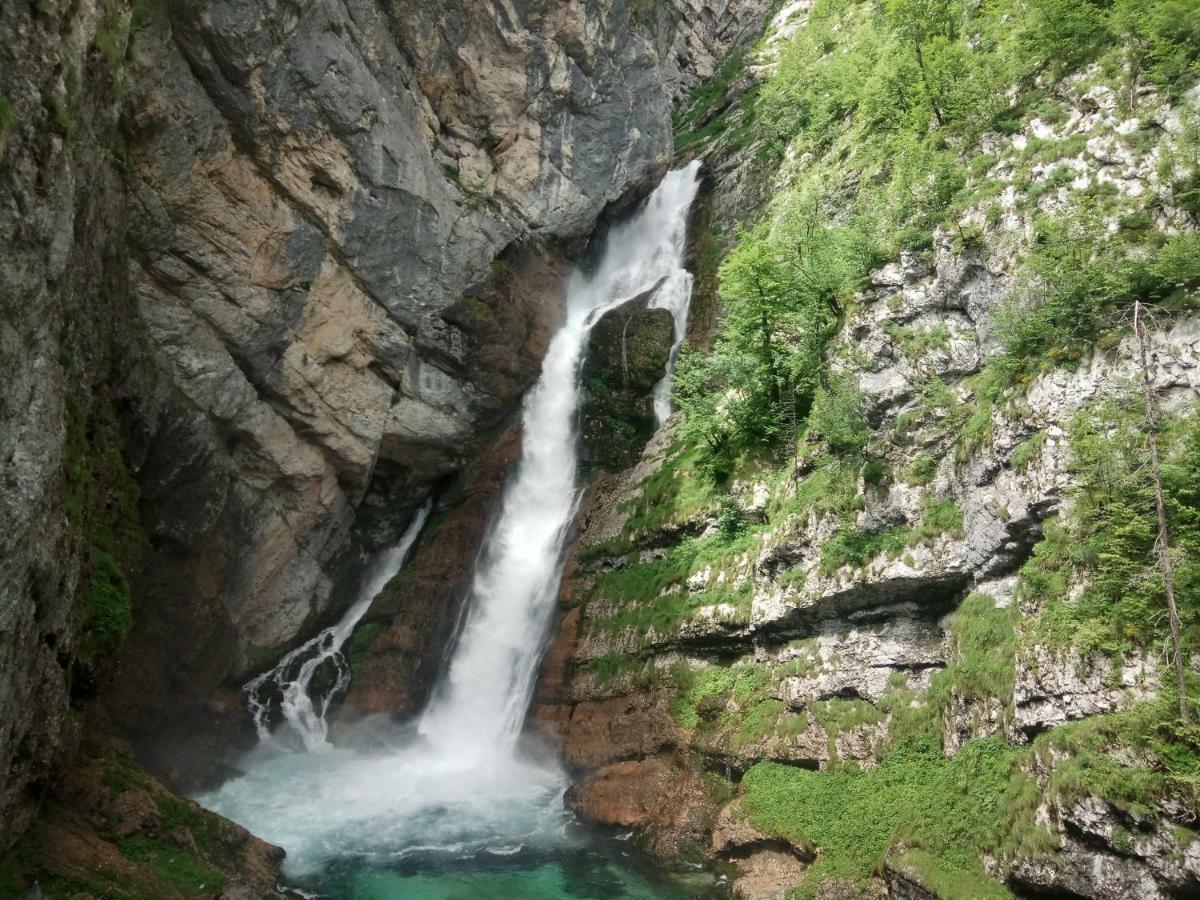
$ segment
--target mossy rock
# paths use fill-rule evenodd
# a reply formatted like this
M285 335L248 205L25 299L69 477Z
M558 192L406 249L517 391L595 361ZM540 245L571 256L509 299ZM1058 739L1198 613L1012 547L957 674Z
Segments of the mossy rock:
M634 464L656 427L651 394L655 385L664 376L674 337L674 318L668 310L649 308L658 286L605 313L593 327L588 340L582 370L581 426L584 463L611 471L619 471Z

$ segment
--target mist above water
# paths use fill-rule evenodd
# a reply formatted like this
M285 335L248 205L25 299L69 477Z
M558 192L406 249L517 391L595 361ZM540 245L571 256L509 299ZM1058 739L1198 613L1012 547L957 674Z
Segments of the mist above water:
M653 303L671 310L676 319L676 348L682 335L692 280L683 267L688 209L696 194L698 163L668 174L636 215L611 229L601 258L591 272L576 271L569 280L564 321L551 342L539 378L524 400L522 455L510 478L479 560L463 625L446 673L413 732L388 732L369 747L329 747L324 720L328 699L315 706L309 695L313 667L280 687L286 699L284 726L302 737L307 752L290 752L268 731L257 689L251 706L264 741L245 763L246 773L199 800L289 851L285 871L299 882L351 860L358 869L431 871L468 858L498 860L525 855L544 868L547 856L580 844L561 799L568 782L557 761L533 755L519 740L555 606L566 536L578 502L577 451L578 374L589 330L603 312L663 281ZM335 657L374 594L361 598L338 626L309 643ZM669 411L669 372L654 396L660 419ZM278 668L260 678L279 684Z

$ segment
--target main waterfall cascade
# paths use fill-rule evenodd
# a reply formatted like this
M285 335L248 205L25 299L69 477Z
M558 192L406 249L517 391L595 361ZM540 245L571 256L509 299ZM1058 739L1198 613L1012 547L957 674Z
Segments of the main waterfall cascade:
M412 736L386 751L331 747L326 741L324 714L329 695L315 708L307 690L318 661L284 685L279 667L251 683L252 709L264 741L246 763L246 773L200 800L288 850L287 873L306 886L364 897L443 896L433 881L466 860L532 855L520 883L521 896L539 896L529 879L534 871L549 896L574 896L562 880L574 869L546 861L544 853L564 852L576 841L561 800L568 780L558 764L525 753L519 741L554 608L566 536L578 501L576 428L580 364L590 328L605 311L661 282L653 304L670 309L676 319L674 357L685 326L692 279L683 267L688 210L697 192L698 162L668 174L636 215L611 229L601 259L592 271L575 270L568 284L564 322L551 341L539 378L524 400L522 456L510 478L478 561L463 627L444 676ZM267 731L258 688L272 680L284 690L286 727L302 736L306 753L286 752ZM316 649L318 658L334 657L371 601L367 591L342 622L288 656L280 666L290 672L298 659ZM661 420L669 413L669 370L655 392L655 409ZM645 894L622 874L619 889L626 895L664 896L661 889ZM477 872L469 882L479 890L513 890L483 879ZM398 547L401 558L421 527L418 521ZM377 886L388 879L402 879L391 889Z
M577 449L576 416L579 400L578 370L589 330L604 311L663 281L655 296L679 319L685 316L692 277L682 268L686 235L686 213L696 193L698 162L668 175L636 218L612 230L597 269L588 275L576 269L568 285L566 319L550 343L539 380L524 402L522 458L504 496L501 512L489 534L474 581L469 617L443 687L421 720L420 733L450 754L472 747L491 758L511 751L521 728L559 582L565 533L573 516L577 495Z

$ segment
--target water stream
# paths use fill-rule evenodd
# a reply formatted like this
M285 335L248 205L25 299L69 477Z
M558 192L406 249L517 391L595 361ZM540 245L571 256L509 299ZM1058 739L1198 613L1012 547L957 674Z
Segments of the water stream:
M297 738L306 752L317 752L329 748L326 716L332 703L339 698L349 684L350 670L341 650L375 597L401 568L427 519L432 505L431 498L421 506L397 544L381 552L369 563L357 598L338 623L325 629L308 641L286 654L275 667L254 678L244 686L248 705L261 743L276 743L289 737ZM332 682L320 692L314 689L313 678L323 666L333 670ZM283 734L271 730L272 702L277 699L284 723Z
M336 898L565 897L696 897L715 889L708 875L684 882L639 867L622 842L597 840L562 807L567 778L556 759L539 756L520 736L553 614L566 536L578 502L577 449L578 373L589 330L603 312L663 280L654 301L676 316L676 347L683 332L692 277L683 268L687 213L697 189L697 163L668 174L637 215L611 229L602 256L592 271L577 270L569 280L564 320L551 342L539 378L524 400L522 452L480 555L463 625L445 674L414 730L385 732L368 747L329 746L324 718L329 696L315 705L308 695L314 667L292 676L296 660L259 678L279 685L285 697L285 728L301 735L305 752L293 752L268 729L266 715L252 704L263 741L244 763L245 774L198 800L289 851L284 873L300 887ZM305 646L334 656L371 600L365 595L342 623ZM668 412L669 371L655 397L660 418Z

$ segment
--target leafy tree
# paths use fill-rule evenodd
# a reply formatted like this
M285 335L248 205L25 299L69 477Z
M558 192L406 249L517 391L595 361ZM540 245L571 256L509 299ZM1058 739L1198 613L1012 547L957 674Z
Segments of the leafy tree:
M1194 83L1198 74L1197 61L1200 57L1200 9L1194 0L1115 0L1108 19L1110 28L1121 43L1129 78L1129 107L1135 108L1139 82L1143 76L1176 94Z
M1065 74L1096 55L1096 50L1106 36L1104 18L1101 6L1082 0L1025 0L1024 14L1017 19L1020 26L1017 48L1027 67L1034 71L1052 67L1059 74Z
M946 49L954 40L957 21L960 15L958 4L950 0L883 0L883 9L890 25L902 38L911 43L919 72L938 125L946 123L938 80L931 77L931 63L927 61L929 42L934 41L938 54L946 54ZM948 71L943 67L943 75Z

